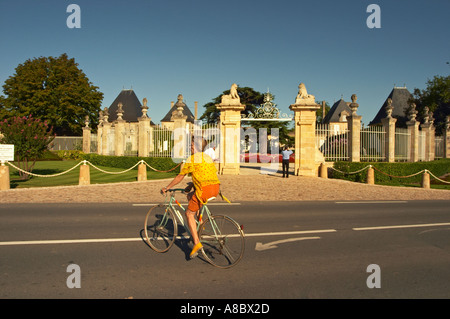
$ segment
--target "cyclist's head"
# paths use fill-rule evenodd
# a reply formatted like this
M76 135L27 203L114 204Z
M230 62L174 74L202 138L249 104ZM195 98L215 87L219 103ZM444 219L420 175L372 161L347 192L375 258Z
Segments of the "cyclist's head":
M193 135L191 141L191 150L192 154L196 153L197 152L203 152L207 145L207 141L202 137Z

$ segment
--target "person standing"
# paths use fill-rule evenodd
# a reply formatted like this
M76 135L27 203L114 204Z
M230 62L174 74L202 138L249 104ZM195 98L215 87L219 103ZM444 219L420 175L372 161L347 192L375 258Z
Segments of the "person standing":
M288 178L289 176L289 163L290 155L293 154L293 151L289 150L287 146L285 146L283 151L281 152L282 154L282 164L283 178Z

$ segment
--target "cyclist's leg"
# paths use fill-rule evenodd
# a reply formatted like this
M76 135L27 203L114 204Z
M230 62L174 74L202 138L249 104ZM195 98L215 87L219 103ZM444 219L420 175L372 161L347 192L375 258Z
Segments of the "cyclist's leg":
M194 194L193 194L189 201L188 207L185 213L187 222L192 238L194 246L190 254L190 257L193 258L198 255L198 250L202 248L202 244L200 242L197 231L197 225L195 217L199 211L200 207L200 203L196 195Z
M198 244L199 242L199 240L197 232L197 225L196 220L195 218L198 212L198 210L196 211L192 211L189 209L187 209L185 213L187 221L188 226L192 236L192 238L194 245Z
M218 195L220 188L220 184L215 184L213 185L208 185L203 188L202 196L201 200L199 200L196 193L192 196L189 202L188 207L186 211L186 217L188 222L188 226L191 232L193 241L194 243L194 247L190 254L191 258L195 257L198 251L203 247L199 239L197 231L195 216L200 213L200 209L203 203L207 201L208 198L214 197Z

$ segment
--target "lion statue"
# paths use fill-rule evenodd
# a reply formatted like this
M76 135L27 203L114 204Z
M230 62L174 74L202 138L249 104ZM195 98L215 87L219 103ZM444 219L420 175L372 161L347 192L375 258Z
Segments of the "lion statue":
M221 100L221 104L232 105L240 105L240 98L237 91L238 86L235 83L231 85L230 94L226 95L222 95Z
M305 102L315 102L315 96L313 95L308 94L305 86L304 83L300 83L298 87L299 89L298 95L297 95L295 104L305 104Z

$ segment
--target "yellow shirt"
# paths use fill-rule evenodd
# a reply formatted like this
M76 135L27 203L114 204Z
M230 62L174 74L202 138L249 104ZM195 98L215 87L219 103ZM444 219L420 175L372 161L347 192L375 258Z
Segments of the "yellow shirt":
M214 163L210 156L206 154L201 152L197 152L188 159L180 171L180 175L184 175L191 174L194 185L196 191L197 197L201 196L202 192L202 187L215 184L221 184L217 176L217 171Z

